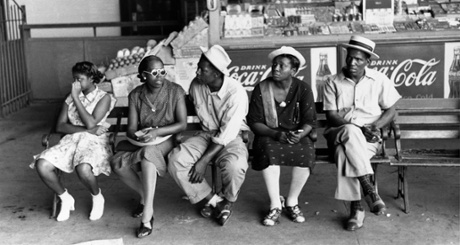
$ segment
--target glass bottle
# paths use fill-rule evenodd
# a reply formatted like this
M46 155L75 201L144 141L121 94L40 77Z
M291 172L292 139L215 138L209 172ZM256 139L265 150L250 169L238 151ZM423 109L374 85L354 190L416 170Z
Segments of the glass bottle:
M450 89L449 98L460 98L460 46L458 46L454 48L454 56L452 64L449 70L449 85Z
M326 80L331 74L331 72L328 65L328 58L327 53L320 53L319 56L319 67L316 74L316 80L315 78L316 84L317 97L316 100L317 102L321 102L323 98L323 93L324 87Z

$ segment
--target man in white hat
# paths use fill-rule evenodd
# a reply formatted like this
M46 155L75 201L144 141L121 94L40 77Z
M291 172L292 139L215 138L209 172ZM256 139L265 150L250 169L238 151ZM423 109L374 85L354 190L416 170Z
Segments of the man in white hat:
M381 72L368 68L371 59L379 59L378 55L374 53L375 43L367 38L356 36L352 36L348 44L342 45L347 48L346 65L339 73L329 78L326 82L324 90L323 105L327 118L329 126L324 133L330 149L334 150L334 157L338 170L338 180L335 198L340 200L351 201L350 216L346 229L352 231L363 227L364 210L361 204L361 186L365 198L372 212L377 215L383 214L385 210L385 204L377 193L370 180L370 176L374 174L370 160L381 148L380 129L390 123L396 115L395 104L401 97L394 87L393 83Z
M232 206L236 200L241 187L245 179L245 174L248 167L248 150L241 137L241 132L249 130L246 121L246 117L248 110L248 95L240 82L230 77L227 68L231 61L228 55L222 47L217 44L208 49L201 48L203 53L199 61L196 78L192 81L189 92L202 127L203 131L187 140L172 151L169 156L169 171L171 175L186 194L192 204L204 201L205 205L201 211L202 216L209 217L215 212L219 223L224 226L232 213ZM222 193L213 193L211 188L204 178L207 166L212 161L221 169L222 183Z

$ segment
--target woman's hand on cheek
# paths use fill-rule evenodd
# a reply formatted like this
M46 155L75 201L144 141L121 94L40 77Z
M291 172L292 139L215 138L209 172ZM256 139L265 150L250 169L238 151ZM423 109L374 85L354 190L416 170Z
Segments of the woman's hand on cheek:
M73 98L78 98L79 95L81 91L81 86L80 82L74 82L73 81L72 86L71 94Z

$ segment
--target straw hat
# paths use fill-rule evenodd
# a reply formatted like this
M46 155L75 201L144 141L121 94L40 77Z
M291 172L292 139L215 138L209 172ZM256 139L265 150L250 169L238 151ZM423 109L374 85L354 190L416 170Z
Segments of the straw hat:
M374 52L376 44L374 42L369 39L359 36L351 36L350 40L348 44L343 44L343 47L356 49L364 52L370 55L372 57L370 58L379 59L379 56L375 53Z
M232 61L224 49L219 45L213 45L212 47L208 49L200 46L201 51L202 51L204 56L221 72L225 75L229 77L229 72L227 68Z
M295 57L299 60L300 64L298 71L299 70L303 69L306 65L306 61L302 54L293 48L289 46L282 46L282 47L271 52L268 56L268 57L272 62L275 57L276 57L283 54L287 54L291 55Z

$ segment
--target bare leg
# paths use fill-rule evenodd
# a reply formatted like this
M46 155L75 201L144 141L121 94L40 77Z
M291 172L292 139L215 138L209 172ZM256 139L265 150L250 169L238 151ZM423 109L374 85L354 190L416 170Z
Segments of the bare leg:
M270 209L277 208L281 209L280 192L279 182L280 176L280 166L272 165L262 171L263 176L267 189L270 200Z
M44 183L58 195L61 200L61 205L60 212L57 217L57 221L64 221L69 219L70 215L70 211L75 210L75 202L73 198L63 187L58 177L56 171L55 173L56 168L53 164L43 159L39 159L36 164L36 168L39 175Z
M310 175L310 168L294 167L293 166L292 173L291 183L290 185L289 194L286 201L286 206L293 206L298 205L298 198L302 190Z
M144 159L141 161L142 171L142 181L144 193L144 209L142 218L142 222L146 227L151 228L150 220L152 219L154 211L153 208L153 204L156 185L157 177L157 169L153 163Z
M144 190L142 182L139 176L136 171L129 166L125 165L120 166L115 164L111 164L113 170L120 178L124 183L140 195L141 199L140 203L144 205Z
M43 159L39 159L36 164L36 169L40 177L45 184L56 193L61 196L65 191L55 171L57 169L54 165L47 161Z
M81 163L75 168L78 176L81 181L85 186L91 193L92 195L96 195L100 192L97 180L92 171L92 167L90 164L86 163Z

